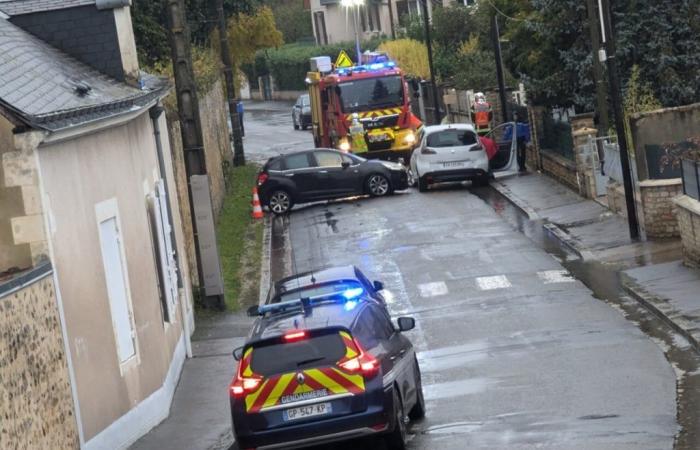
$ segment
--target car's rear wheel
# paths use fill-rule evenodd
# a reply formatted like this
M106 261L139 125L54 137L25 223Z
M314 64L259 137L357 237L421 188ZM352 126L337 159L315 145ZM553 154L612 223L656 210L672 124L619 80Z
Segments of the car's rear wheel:
M407 428L405 420L404 408L399 396L398 389L394 386L393 400L394 408L393 415L394 413L395 422L393 430L387 435L386 440L387 447L391 450L405 450L406 446L406 440Z
M295 130L299 130L300 127L299 126L296 119L295 115L293 115L293 126Z
M420 177L418 180L418 185L420 193L421 192L425 192L427 191L429 186L425 178L424 177Z
M283 190L277 190L272 193L269 198L267 205L268 207L273 213L278 215L286 213L292 208L293 204L292 198L288 192Z
M372 196L377 197L381 197L391 193L391 186L387 177L381 174L373 174L367 179L366 186L367 192Z
M422 386L422 379L417 359L415 361L415 370L417 397L416 403L410 411L409 410L408 416L411 420L415 420L422 419L425 415L425 403Z
M473 186L478 187L485 187L489 185L489 176L490 175L487 174L483 175L473 179L472 184Z

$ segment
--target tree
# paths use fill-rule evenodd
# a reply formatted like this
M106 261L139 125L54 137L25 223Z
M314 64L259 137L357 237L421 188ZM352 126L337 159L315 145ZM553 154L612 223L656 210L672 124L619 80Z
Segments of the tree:
M430 75L429 71L427 49L426 45L421 42L411 39L404 38L392 41L385 42L380 45L377 50L381 52L386 52L398 65L406 74L417 78L428 79Z
M290 1L279 1L274 3L267 1L274 15L277 29L281 32L285 43L293 43L305 38L313 38L313 31L310 12L305 9L302 1L296 0Z

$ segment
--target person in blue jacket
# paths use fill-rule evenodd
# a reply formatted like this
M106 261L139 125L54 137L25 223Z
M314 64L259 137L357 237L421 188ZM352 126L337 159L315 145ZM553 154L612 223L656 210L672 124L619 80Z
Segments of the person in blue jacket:
M244 125L244 119L243 121L244 111L243 104L240 100L237 103L237 110L239 118L241 133L241 137L245 136Z
M517 144L517 160L520 173L526 171L526 151L527 145L531 140L529 123L519 122L518 112L513 112L513 120L516 124L515 128ZM507 127L503 138L510 141L513 127Z

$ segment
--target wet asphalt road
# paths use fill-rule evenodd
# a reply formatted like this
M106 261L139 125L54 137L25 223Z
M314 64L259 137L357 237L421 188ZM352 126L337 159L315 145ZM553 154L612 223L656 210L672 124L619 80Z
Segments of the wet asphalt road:
M286 270L301 271L329 265L356 264L374 279L382 280L395 297L389 306L393 314L415 316L419 327L410 334L417 349L424 378L427 418L411 426L410 449L672 449L678 428L676 421L676 375L660 347L616 309L594 297L592 291L569 274L566 253L553 257L497 213L498 204L486 202L469 189L457 186L421 194L413 189L386 199L360 199L296 208L286 222L292 263ZM260 113L261 123L246 124L246 145L250 160L310 145L309 133L293 131L284 111ZM379 441L342 444L333 448L384 448Z

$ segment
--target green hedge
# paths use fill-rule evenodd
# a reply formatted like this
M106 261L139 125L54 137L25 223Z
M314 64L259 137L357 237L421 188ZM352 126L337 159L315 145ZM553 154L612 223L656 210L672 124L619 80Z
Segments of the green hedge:
M242 68L248 77L253 87L257 87L257 77L271 74L275 81L278 90L305 90L306 86L304 81L310 68L309 62L310 58L318 56L330 56L334 62L341 50L345 50L354 62L356 58L355 45L353 41L324 46L308 45L300 43L288 44L276 49L265 50L257 52L255 63ZM377 38L364 43L362 48L374 50L385 38Z

